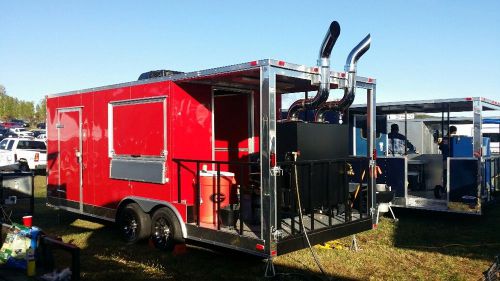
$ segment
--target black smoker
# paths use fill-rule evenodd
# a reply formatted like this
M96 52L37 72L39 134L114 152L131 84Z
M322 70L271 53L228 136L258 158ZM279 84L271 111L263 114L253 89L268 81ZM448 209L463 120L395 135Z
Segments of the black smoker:
M318 63L321 69L318 93L312 99L302 99L293 103L288 110L288 121L277 123L277 159L284 171L283 176L278 178L278 199L284 211L294 206L295 171L293 166L296 165L302 205L305 211L341 209L347 201L348 193L348 186L347 169L345 161L338 161L349 157L349 126L345 124L330 124L324 122L323 117L327 110L345 114L354 99L356 83L356 66L358 59L370 48L370 34L365 38L352 50L347 59L345 69L347 73L344 95L340 100L327 102L330 89L330 65L329 58L333 47L340 33L340 28L337 22L333 22L330 27L321 47ZM299 112L306 110L317 110L316 122L309 123L298 120ZM293 157L293 152L299 152L298 158Z

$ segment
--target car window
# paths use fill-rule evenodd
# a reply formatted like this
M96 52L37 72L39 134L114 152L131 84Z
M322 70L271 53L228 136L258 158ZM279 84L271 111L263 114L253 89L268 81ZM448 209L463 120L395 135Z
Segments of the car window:
M7 145L7 150L12 150L13 146L15 141L14 140L10 140L8 144Z
M46 148L45 144L44 142L40 142L34 141L25 140L23 141L19 141L17 148L18 149L41 149L45 150Z
M5 150L7 149L7 145L9 141L10 140L4 139L6 140L2 140L0 143L0 150Z
M36 141L34 141L33 144L34 148L37 149L46 150L46 146L44 142Z

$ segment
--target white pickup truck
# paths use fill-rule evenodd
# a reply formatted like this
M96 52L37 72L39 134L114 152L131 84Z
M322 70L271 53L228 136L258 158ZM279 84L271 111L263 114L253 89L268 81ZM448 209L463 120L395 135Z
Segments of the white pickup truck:
M18 163L22 158L26 161L28 165L30 170L38 170L45 169L47 162L47 152L46 145L45 141L36 139L24 138L5 138L0 143L0 167L3 166L12 165Z

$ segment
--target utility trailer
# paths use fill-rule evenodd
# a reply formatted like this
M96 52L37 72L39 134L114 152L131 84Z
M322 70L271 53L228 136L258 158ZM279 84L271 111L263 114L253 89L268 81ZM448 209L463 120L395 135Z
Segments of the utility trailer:
M497 123L497 119L486 117L500 114L500 102L480 97L425 100L381 103L377 104L378 125L376 134L377 164L383 172L377 179L377 183L390 185L395 193L395 199L392 204L396 207L479 215L484 213L484 207L493 201L500 190L500 156L492 153L491 138L483 133L489 129L486 123ZM355 105L350 108L352 135L351 150L357 155L362 155L365 151L355 148L367 142L362 136L363 124L356 121L363 118L366 111L363 105ZM388 137L390 128L394 124L399 125L400 133L406 136L404 155L390 155L388 148L391 144ZM458 130L457 134L450 137L448 146L439 146L439 142L448 135L451 125L460 128L466 124L472 130ZM411 115L412 119L407 118Z
M333 21L321 47L319 65L310 67L271 59L258 60L240 64L186 73L160 71L144 73L139 81L51 95L47 99L47 133L48 137L47 200L49 205L80 214L117 222L127 242L150 238L158 248L172 249L174 244L190 240L229 248L263 257L271 257L306 247L305 235L315 244L372 229L374 207L373 190L374 178L368 177L368 189L364 191L364 200L352 201L348 181L361 177L350 172L353 164L366 165L365 169L375 170L373 155L366 157L349 157L347 150L331 153L336 144L336 136L324 132L335 133L338 128L333 124L312 128L294 116L284 120L279 117L282 95L300 92L318 92L314 98L297 101L293 110L299 112L326 105L329 89L345 89L348 94L343 99L353 99L355 88L365 89L368 117L367 127L371 137L376 127L371 120L375 113L375 79L356 76L356 62L369 47L370 37L366 37L349 55L345 72L330 71L329 56L340 31L339 24ZM366 150L372 151L374 143L370 136ZM290 158L303 148L301 156Z

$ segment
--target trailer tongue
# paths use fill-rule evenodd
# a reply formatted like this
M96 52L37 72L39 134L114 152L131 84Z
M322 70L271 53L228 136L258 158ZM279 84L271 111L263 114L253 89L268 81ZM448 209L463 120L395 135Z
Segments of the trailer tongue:
M48 159L47 198L49 204L73 212L118 222L125 240L132 243L149 237L158 248L168 249L187 240L204 242L264 257L271 257L306 247L304 231L313 245L373 228L375 156L371 153L366 157L351 157L347 141L349 133L342 124L310 123L299 121L301 111L317 109L326 104L330 89L347 89L349 103L343 103L342 110L347 110L354 97L354 88L367 90L367 151L374 151L375 113L375 79L356 76L356 62L369 47L369 36L351 52L351 66L344 72L330 71L328 58L340 31L338 23L332 22L322 46L319 66L310 67L269 59L186 73L159 71L143 74L140 81L52 95L47 100ZM314 99L297 101L291 108L290 120L280 118L281 98L288 93L318 91ZM354 201L349 182L356 182L361 188L360 196ZM366 177L351 172L356 169L366 171ZM290 158L299 152L299 158Z

